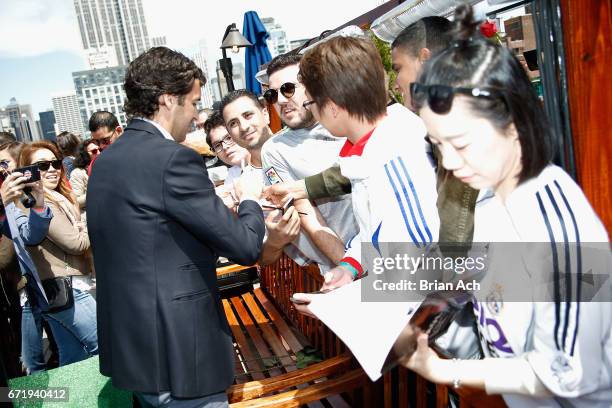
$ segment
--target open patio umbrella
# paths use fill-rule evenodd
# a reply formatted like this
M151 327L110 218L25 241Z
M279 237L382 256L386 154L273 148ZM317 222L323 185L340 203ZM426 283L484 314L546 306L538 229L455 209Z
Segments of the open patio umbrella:
M245 67L246 89L258 95L261 94L261 85L255 78L260 66L270 61L272 58L266 42L269 35L259 17L256 11L249 11L244 14L243 32L243 36L251 42L252 46L246 49L245 58Z

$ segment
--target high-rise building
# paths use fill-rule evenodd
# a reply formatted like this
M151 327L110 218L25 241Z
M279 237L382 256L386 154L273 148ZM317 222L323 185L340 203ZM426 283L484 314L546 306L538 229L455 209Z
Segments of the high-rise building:
M94 112L101 111L107 111L113 113L124 127L127 123L123 108L124 102L126 97L123 88L127 66L118 66L100 69L80 71L72 73L74 85L78 102L78 107L80 114L81 122L86 129L90 117Z
M4 108L5 115L8 119L9 126L13 128L16 137L19 141L26 142L34 141L39 139L38 131L32 111L31 105L27 104L23 105L18 103L15 97L10 99L10 103Z
M101 68L119 65L125 65L150 48L150 43L142 4L142 0L74 0L74 4L83 46L87 55L90 68Z
M16 135L16 131L14 127L11 123L10 118L7 111L6 112L6 108L1 108L0 111L0 131L13 133L11 134Z
M39 113L40 122L39 120L41 138L46 140L55 141L56 139L56 121L53 109L42 112Z
M202 87L201 91L202 95L201 97L200 108L211 108L213 103L213 93L210 81L211 77L209 71L206 57L208 52L207 44L205 39L201 39L199 42L199 51L192 55L192 59L196 64L203 72L208 82Z
M261 20L270 36L268 39L268 47L270 51L272 58L290 51L290 43L285 32L279 24L275 23L274 18L270 17L266 17L261 19Z
M152 37L151 39L151 43L152 47L165 46L166 46L166 37L164 36L158 36L156 37Z
M52 96L53 110L59 132L66 131L79 135L83 134L85 130L79 109L79 105L77 96L73 91Z

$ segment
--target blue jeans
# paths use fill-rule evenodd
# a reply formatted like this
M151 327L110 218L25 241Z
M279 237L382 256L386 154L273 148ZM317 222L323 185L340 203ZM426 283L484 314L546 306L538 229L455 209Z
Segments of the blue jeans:
M22 308L22 313L21 330L22 334L21 343L22 361L26 368L29 374L45 370L46 366L43 349L42 336L42 314L38 308L32 309L28 301Z
M60 366L69 364L83 360L98 353L97 327L96 312L96 302L90 294L73 288L74 304L72 308L56 313L43 313L43 316L50 325L59 350L60 362Z

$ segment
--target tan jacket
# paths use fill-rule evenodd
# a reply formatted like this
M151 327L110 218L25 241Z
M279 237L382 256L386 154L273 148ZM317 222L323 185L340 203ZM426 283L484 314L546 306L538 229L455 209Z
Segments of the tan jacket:
M50 207L53 215L47 236L39 245L27 247L41 280L62 276L90 275L91 271L91 265L89 251L90 243L86 225L81 222L73 224L62 208L50 200L45 200L46 204Z
M88 178L87 171L81 168L74 168L70 176L70 184L72 188L74 194L81 209L81 210L85 209Z

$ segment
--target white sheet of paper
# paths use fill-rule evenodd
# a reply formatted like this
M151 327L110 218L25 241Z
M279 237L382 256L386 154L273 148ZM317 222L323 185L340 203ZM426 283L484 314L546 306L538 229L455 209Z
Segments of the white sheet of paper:
M390 350L401 332L419 306L421 302L361 302L361 279L350 284L325 294L313 295L309 307L310 311L314 314L340 338L351 351L372 381L376 381L382 375L381 370Z

